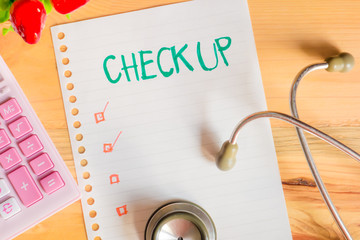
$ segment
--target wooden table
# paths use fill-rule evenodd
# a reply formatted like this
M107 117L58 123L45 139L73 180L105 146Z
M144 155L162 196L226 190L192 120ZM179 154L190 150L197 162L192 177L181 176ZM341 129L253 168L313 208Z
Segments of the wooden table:
M291 82L298 71L308 64L319 62L324 58L342 51L351 52L360 63L360 1L305 0L301 1L261 0L251 0L249 6L266 96L269 109L289 113L288 99ZM182 0L107 0L91 0L89 4L71 15L71 20L53 11L48 17L41 41L35 45L27 45L15 32L0 38L0 53L7 63L23 89L73 175L75 178L75 172L61 96L49 27L53 25L141 9L176 2ZM294 128L283 122L272 120L273 133L292 232L294 239L342 239L341 234L328 211L314 182L298 142ZM298 95L300 115L302 119L347 144L355 150L360 151L360 68L358 64L350 73L343 74L320 71L311 74L300 86ZM313 137L309 137L311 148L319 170L331 196L354 239L360 239L360 164L334 148ZM17 240L48 239L55 240L59 239L76 240L86 239L80 202L78 201L16 238Z

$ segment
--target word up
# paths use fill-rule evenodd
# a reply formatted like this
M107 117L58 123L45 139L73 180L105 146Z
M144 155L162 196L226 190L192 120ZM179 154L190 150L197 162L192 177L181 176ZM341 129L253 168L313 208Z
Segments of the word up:
M119 82L124 72L128 83L135 79L139 82L140 78L139 72L141 71L141 80L147 80L155 78L160 74L165 77L171 77L174 73L178 74L180 71L180 65L184 65L181 68L190 71L194 71L194 66L200 66L203 71L211 71L217 68L219 64L219 60L220 56L226 66L230 65L229 64L224 52L229 49L231 45L231 37L222 37L215 39L212 45L216 63L206 63L203 57L201 43L197 41L196 49L191 49L187 43L182 46L161 47L156 53L150 50L142 50L137 53L131 53L131 61L123 55L119 57L112 55L108 55L103 62L103 68L106 78L109 82L114 84ZM171 67L167 63L165 68L164 62L168 63L170 61ZM199 65L194 65L197 63L193 60L196 58ZM190 56L190 58L186 59L185 55ZM156 67L152 66L152 64L156 64Z

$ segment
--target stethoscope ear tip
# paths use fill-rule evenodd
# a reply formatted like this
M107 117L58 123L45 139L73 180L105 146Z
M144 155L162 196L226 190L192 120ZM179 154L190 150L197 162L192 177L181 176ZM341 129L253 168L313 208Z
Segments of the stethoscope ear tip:
M236 162L236 155L238 150L238 146L235 142L235 145L228 141L227 141L225 142L224 142L217 156L216 157L216 164L219 169L223 171L227 171L232 169L234 166Z
M328 64L328 68L326 70L330 72L346 72L351 71L355 64L355 62L354 58L351 54L344 52L336 56L332 57L329 58L325 60Z

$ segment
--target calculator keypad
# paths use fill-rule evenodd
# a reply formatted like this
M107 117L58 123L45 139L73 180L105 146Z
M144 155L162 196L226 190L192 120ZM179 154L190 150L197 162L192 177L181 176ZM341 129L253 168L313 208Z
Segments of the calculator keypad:
M24 206L29 207L44 198L39 185L46 194L51 194L64 186L65 184L58 171L50 171L55 167L48 154L43 152L39 154L44 148L44 147L37 135L33 133L33 128L28 120L25 116L20 116L22 110L15 98L13 98L0 105L0 115L5 121L9 120L9 124L6 123L11 134L15 139L18 148L12 146L11 148L6 147L12 143L5 129L0 129L0 165L5 171L9 171L7 177L11 185ZM1 199L10 194L10 189L4 179L0 179L0 210L1 216L5 219L12 217L22 209L13 196L8 199ZM36 181L30 172L30 168L32 172L37 176L45 175ZM30 167L23 165L27 160Z

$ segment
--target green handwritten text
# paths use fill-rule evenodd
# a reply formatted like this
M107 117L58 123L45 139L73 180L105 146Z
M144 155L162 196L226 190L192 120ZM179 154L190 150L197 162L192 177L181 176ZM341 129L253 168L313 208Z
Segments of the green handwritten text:
M211 52L204 55L201 49L212 49L210 48L205 48L210 45L201 46L201 42L197 42L195 45L187 43L181 46L161 47L154 55L157 59L153 59L153 50L141 50L136 53L131 53L131 61L123 55L120 55L119 59L112 55L108 55L103 61L103 70L107 81L113 84L119 83L124 72L126 77L125 81L130 82L133 80L140 81L139 72L141 70L141 80L148 80L153 79L161 75L166 78L175 74L179 74L184 71L193 71L197 68L201 69L204 71L213 71L221 65L226 67L230 65L227 57L230 53L229 51L232 41L230 37L227 36L214 39L213 43L211 44L214 57L209 57ZM223 60L223 64L219 64L219 54ZM121 64L122 68L117 68L118 65ZM157 74L157 69L160 74Z

